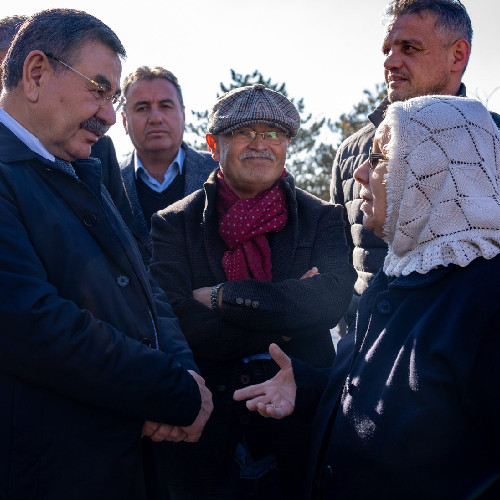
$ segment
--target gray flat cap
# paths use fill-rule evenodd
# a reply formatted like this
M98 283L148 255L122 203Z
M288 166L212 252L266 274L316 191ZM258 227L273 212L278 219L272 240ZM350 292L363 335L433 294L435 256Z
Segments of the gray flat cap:
M252 85L234 89L221 96L214 105L209 115L208 132L215 135L229 132L237 128L254 123L264 123L283 130L291 137L296 136L300 126L300 116L295 106L283 95L260 84Z

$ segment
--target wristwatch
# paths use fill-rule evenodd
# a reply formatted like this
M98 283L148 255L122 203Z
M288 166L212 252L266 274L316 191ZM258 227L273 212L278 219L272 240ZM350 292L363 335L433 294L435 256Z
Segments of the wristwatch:
M211 306L213 310L217 311L219 310L218 295L218 291L220 287L224 285L224 283L220 283L212 287L211 292Z

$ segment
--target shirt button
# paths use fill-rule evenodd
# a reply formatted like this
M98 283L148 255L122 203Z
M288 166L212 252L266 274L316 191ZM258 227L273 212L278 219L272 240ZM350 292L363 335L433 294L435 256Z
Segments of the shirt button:
M253 301L251 304L252 308L257 309L259 306L259 302L257 301Z
M245 302L245 306L250 307L252 303L253 302L249 299L245 299L244 304Z
M241 383L245 385L248 385L250 383L251 379L249 375L247 374L243 374L245 375L241 375L240 380Z
M128 277L124 275L121 275L116 278L116 280L117 284L121 287L126 287L129 283L130 281Z
M377 304L377 310L382 314L390 314L392 311L392 306L390 302L386 301L382 301Z
M236 304L238 305L242 305L244 301L243 302L243 298L239 297L237 298L236 299Z
M83 222L87 227L91 227L95 225L97 222L97 217L92 213L87 213L83 218Z

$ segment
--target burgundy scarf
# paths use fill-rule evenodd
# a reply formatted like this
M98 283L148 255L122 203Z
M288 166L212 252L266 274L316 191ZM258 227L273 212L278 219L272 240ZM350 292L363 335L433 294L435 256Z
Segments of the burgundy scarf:
M286 225L288 214L284 190L277 182L269 189L252 198L240 199L230 188L225 181L221 169L217 174L217 211L219 218L219 233L229 250L224 253L222 264L228 281L233 281L247 279L256 279L260 281L271 281L272 277L271 250L264 233L278 232ZM280 178L286 175L285 168Z

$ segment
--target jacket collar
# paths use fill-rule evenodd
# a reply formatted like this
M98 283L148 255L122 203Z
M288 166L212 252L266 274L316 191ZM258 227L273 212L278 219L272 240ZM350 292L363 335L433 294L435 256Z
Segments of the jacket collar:
M385 113L390 103L386 96L379 105L373 112L368 115L368 120L376 127L378 127L385 117ZM466 87L462 82L459 89L458 96L462 97L466 97Z
M427 286L437 281L450 272L457 266L453 264L445 267L444 266L440 266L424 274L413 272L406 276L402 275L398 277L389 277L384 274L389 288L417 288Z
M35 168L44 166L62 172L70 178L73 178L64 171L60 165L45 158L32 150L4 125L0 123L0 162L5 164L12 163L17 163L30 164ZM97 196L100 196L101 172L101 168L100 161L93 158L71 161L80 180L84 182Z

